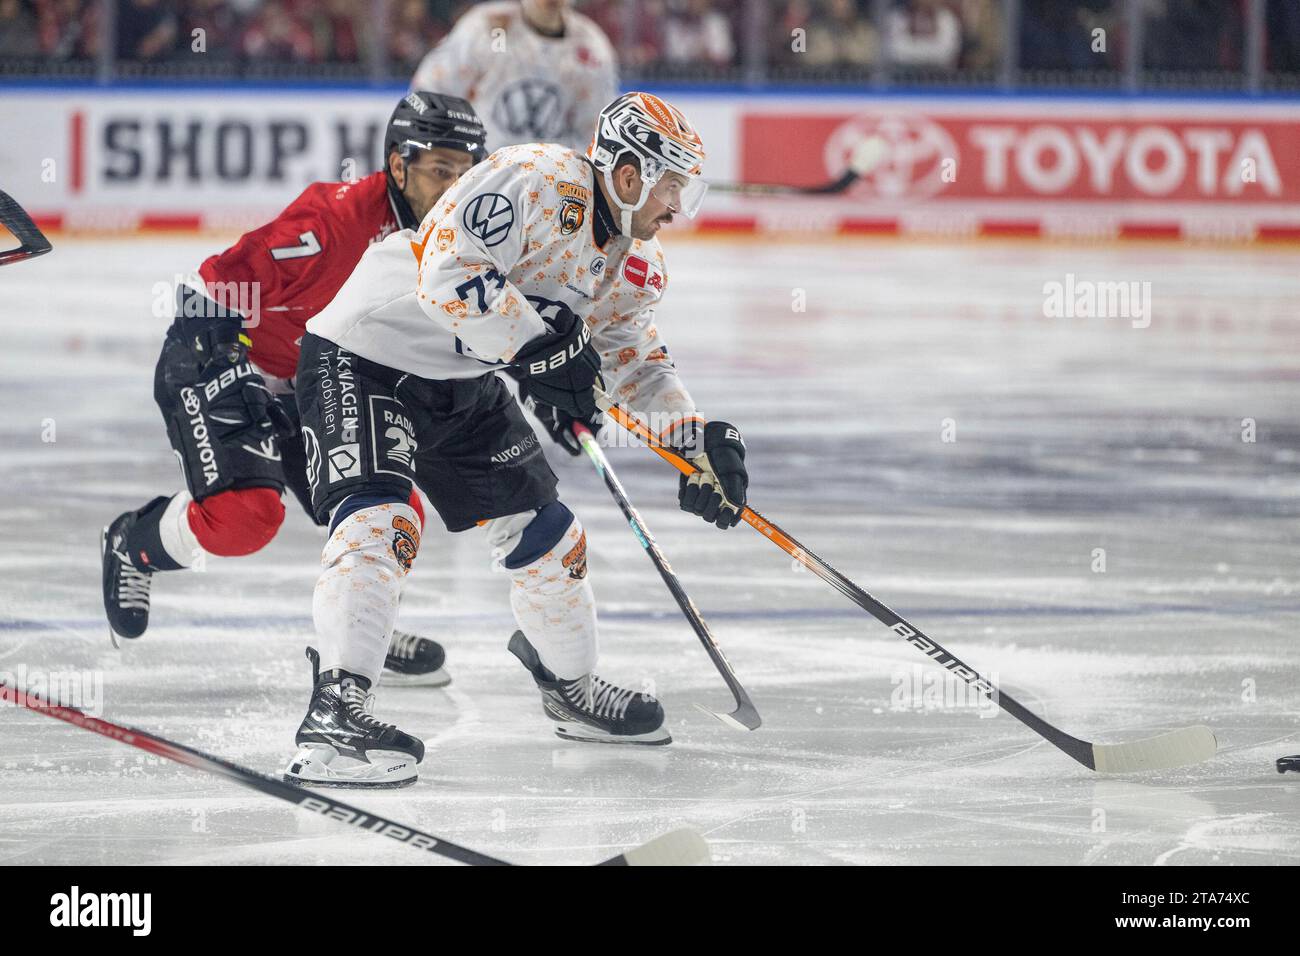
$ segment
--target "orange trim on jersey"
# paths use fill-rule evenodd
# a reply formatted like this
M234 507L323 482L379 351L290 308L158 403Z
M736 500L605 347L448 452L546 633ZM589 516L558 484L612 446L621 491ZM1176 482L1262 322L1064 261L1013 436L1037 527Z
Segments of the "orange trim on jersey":
M425 235L422 241L417 244L415 241L411 241L410 245L417 262L422 262L424 251L433 232L431 228Z

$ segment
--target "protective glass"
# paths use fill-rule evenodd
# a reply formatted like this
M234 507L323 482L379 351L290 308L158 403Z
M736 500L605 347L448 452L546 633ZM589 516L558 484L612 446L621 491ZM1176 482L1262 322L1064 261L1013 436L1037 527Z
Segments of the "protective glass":
M693 219L701 207L709 185L697 176L688 176L670 171L664 173L651 190L650 195L667 206L676 213L680 213Z

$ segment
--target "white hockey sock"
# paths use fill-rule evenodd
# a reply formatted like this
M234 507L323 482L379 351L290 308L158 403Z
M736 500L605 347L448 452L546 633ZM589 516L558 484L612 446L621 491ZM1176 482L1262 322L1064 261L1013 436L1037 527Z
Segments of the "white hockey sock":
M578 519L557 501L535 514L516 515L489 521L488 536L494 552L512 578L511 605L518 626L538 652L543 665L560 679L573 680L593 671L598 655L597 620L594 596L587 574L586 535Z
M189 505L193 499L188 491L182 491L171 498L159 519L159 534L164 550L171 559L183 567L192 567L204 553L190 524L188 515Z
M347 515L333 530L322 551L322 571L313 594L313 616L322 671L341 668L375 682L380 676L397 614L403 582L419 547L419 523L415 511L405 502L391 502L364 507Z

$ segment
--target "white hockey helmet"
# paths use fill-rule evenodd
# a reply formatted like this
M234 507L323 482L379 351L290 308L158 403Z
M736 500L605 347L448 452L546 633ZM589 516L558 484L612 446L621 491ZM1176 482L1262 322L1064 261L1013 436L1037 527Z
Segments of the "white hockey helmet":
M588 149L588 155L596 169L603 173L610 198L621 209L620 226L624 235L630 234L632 214L643 206L652 194L675 211L693 219L701 205L708 186L701 177L704 154L701 138L681 111L650 93L631 92L622 95L605 107L599 115L595 135ZM614 167L625 154L631 154L639 163L642 182L641 194L633 205L628 205L619 198L612 182ZM666 173L679 174L663 180Z

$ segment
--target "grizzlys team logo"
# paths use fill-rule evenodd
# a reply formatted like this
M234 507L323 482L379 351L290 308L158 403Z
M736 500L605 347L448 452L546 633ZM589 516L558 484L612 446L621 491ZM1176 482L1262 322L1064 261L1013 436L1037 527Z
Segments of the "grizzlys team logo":
M455 244L455 229L448 227L444 227L437 230L435 240L438 250L442 252L446 252Z
M394 530L393 547L394 556L405 572L409 571L418 552L420 539L419 529L408 519L399 515L395 515L392 520L392 526Z
M463 301L452 301L442 305L443 310L448 314L456 318L464 318L468 313L468 305Z
M587 574L587 542L584 530L581 534L577 544L562 558L562 565L569 570L570 578L582 580Z
M568 236L576 232L584 224L587 205L591 196L590 189L577 183L561 182L557 184L557 190L563 201L560 211L560 230L562 235Z
M560 231L562 235L567 236L574 234L583 224L585 220L585 205L572 201L566 201L560 209Z
M550 142L560 138L564 128L565 98L560 86L534 78L527 78L506 86L491 109L493 122L510 133L512 142Z
M486 247L491 247L501 243L508 237L515 220L515 214L513 206L509 199L498 193L485 193L477 196L468 202L462 217L463 225Z

